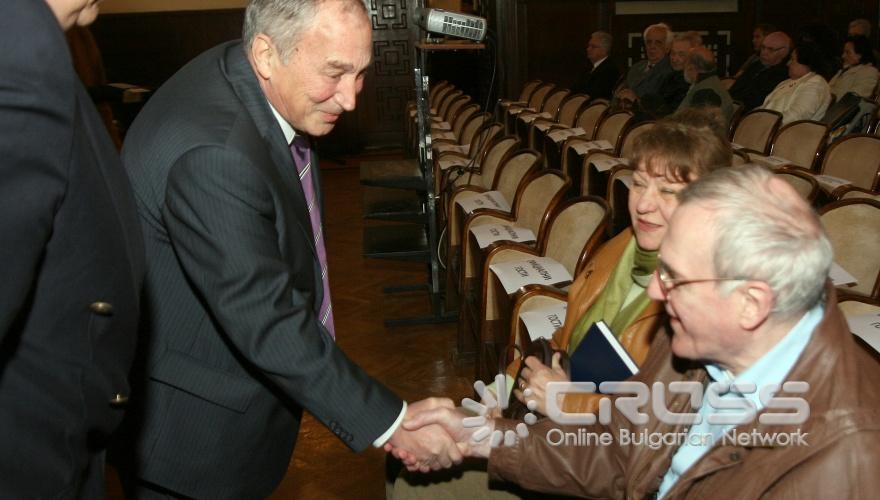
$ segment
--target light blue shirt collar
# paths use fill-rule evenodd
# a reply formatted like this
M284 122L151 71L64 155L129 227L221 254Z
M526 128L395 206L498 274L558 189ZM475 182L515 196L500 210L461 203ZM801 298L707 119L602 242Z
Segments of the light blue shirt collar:
M296 135L296 133L292 126L286 121L268 100L266 100L276 120L281 128L288 145L292 143Z
M753 402L759 412L763 407L759 397L760 387L772 384L782 384L786 377L809 342L813 331L823 317L823 306L819 304L810 309L786 335L756 362L737 376L715 364L706 364L706 370L714 381L731 384L731 391ZM741 384L754 384L758 386L758 390L754 392L743 394L736 391L736 386Z

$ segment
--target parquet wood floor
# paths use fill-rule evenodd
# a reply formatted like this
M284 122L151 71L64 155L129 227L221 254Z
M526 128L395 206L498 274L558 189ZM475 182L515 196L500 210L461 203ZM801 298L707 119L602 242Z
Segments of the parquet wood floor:
M473 364L453 361L455 346L455 323L388 329L382 324L385 319L429 314L430 306L426 293L420 292L386 295L382 291L383 286L424 283L427 277L426 264L366 259L362 257L363 225L376 223L362 220L362 188L359 184L358 160L378 157L347 158L344 165L322 160L321 172L324 192L331 289L339 345L349 357L403 398L412 401L429 396L447 396L456 401L472 394ZM282 483L270 498L274 500L291 499L384 499L384 451L373 449L357 454L349 450L330 431L306 414L288 471ZM110 477L108 490L111 500L122 498L114 478Z

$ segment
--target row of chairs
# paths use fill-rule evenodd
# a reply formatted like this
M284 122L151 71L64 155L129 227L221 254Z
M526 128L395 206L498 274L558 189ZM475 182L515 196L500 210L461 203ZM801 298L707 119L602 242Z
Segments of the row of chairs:
M434 166L442 210L438 211L446 225L446 258L447 308L459 310L459 351L477 351L477 375L483 379L495 373L506 345L515 337L519 322L514 314L516 297L524 292L506 293L488 266L531 256L551 256L574 276L600 242L629 224L626 197L631 172L628 161L635 138L653 124L631 125L631 113L609 113L606 101L590 102L588 96L564 94L556 106L546 107L546 97L553 95L555 86L531 82L527 86L546 89L543 101L524 91L519 103L499 101L493 117L448 85L444 93L432 88ZM858 150L856 136L824 148L825 125L802 121L780 128L749 116L764 117L768 112L744 115L731 130L732 140L753 144L752 138L765 136L760 150L741 147L736 156L738 162L764 160L809 199L817 199L818 187L814 176L843 161L834 159L854 156L848 149ZM472 230L495 224L529 229L535 236L535 242L498 242L481 249ZM865 265L847 262L841 265L859 278L859 286L846 290L861 300L877 296L878 268L871 258ZM459 200L494 190L511 203L509 210L481 209L465 214ZM848 186L826 196L825 200L877 197L870 189ZM590 165L618 157L623 158L601 172ZM572 239L572 226L565 226L565 220L577 221L582 232ZM772 162L785 153L795 158L781 166ZM858 200L840 205L861 207L871 203ZM578 128L574 135L565 136L564 131ZM868 256L860 246L854 255ZM604 148L595 148L598 140L605 141ZM805 133L817 146L808 146ZM589 142L593 148L578 147ZM520 111L509 113L519 105Z

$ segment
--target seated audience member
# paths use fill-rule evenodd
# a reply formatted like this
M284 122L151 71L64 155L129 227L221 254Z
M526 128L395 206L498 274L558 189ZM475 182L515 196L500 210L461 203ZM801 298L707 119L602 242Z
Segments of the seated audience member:
M647 356L653 337L663 321L662 306L648 297L646 287L655 270L658 248L668 226L668 221L677 204L676 194L690 182L717 168L731 164L731 150L722 129L711 114L690 110L679 115L662 120L635 141L633 164L638 166L634 175L628 206L632 225L602 246L577 277L568 294L566 320L551 340L555 348L573 352L595 321L604 320L637 363L641 364ZM483 496L515 498L526 494L515 487L487 490L486 473L478 468L464 470L461 477L450 481L447 472L424 478L404 474L395 484L394 500L425 496L435 498L478 498ZM513 391L523 401L522 389L529 388L535 395L538 412L545 413L544 393L548 382L567 381L568 377L557 365L547 366L530 356L522 373L523 385ZM567 412L592 412L597 408L598 398L591 394L569 394L561 403ZM519 361L509 367L509 382L519 369Z
M670 27L663 23L648 26L643 34L646 54L647 58L634 64L629 70L621 87L617 90L612 105L616 107L628 107L640 97L644 95L658 92L669 75L673 71L667 56L671 48L673 33Z
M669 56L669 61L672 69L656 92L650 92L641 96L637 99L635 108L636 114L634 121L639 122L647 120L655 120L671 114L676 110L688 91L690 84L685 80L684 73L685 65L689 54L692 49L701 45L701 38L694 32L688 32L674 36Z
M860 18L861 19L856 19L850 22L848 26L848 36L863 36L870 39L871 29L871 24L869 20Z
M612 38L609 33L602 31L595 31L591 36L587 45L587 57L589 62L588 66L571 88L572 93L582 93L588 95L592 99L610 99L614 88L620 77L620 73L616 65L608 58L612 44Z
M761 108L782 112L782 123L786 124L798 120L820 120L824 115L831 101L830 87L823 77L815 73L812 69L817 60L821 57L813 44L799 44L793 52L788 65L789 79L782 82L768 95Z
M863 36L855 36L849 38L844 45L842 57L843 68L834 75L829 84L832 93L838 100L849 91L865 98L871 98L877 85L879 73L874 65L875 61L873 52L869 40Z
M710 107L719 108L724 125L729 124L733 111L732 99L717 75L717 69L714 52L705 47L696 47L690 53L685 66L684 76L686 81L691 85L687 94L679 105L678 111L691 107Z
M528 427L528 436L493 448L490 439L475 439L474 432L514 431L515 421L489 418L486 427L463 427L462 412L447 408L423 413L404 423L406 429L438 422L454 435L465 455L487 458L490 479L515 482L529 490L594 498L865 498L880 488L880 427L876 421L880 406L880 364L851 335L828 278L833 255L831 245L815 212L790 185L762 167L751 165L714 171L683 189L660 249L658 268L648 287L649 296L665 303L671 332L657 335L648 358L634 380L665 383L644 389L665 392L665 405L642 403L635 409L646 419L639 426L626 416L636 412L611 404L608 423L573 427L546 419ZM610 434L609 444L589 444L588 437ZM584 445L564 436L564 431L583 438ZM673 418L697 413L698 422ZM670 391L670 382L690 385Z
M785 33L777 31L765 36L760 48L759 63L750 65L728 90L732 98L743 103L743 110L748 111L761 106L768 94L781 82L787 78L787 69L785 63L789 55L792 40Z
M759 61L760 59L760 48L764 38L768 34L778 30L772 25L764 23L761 23L756 25L753 31L752 42L754 51L741 66L739 70L735 73L734 78L739 78L750 65Z

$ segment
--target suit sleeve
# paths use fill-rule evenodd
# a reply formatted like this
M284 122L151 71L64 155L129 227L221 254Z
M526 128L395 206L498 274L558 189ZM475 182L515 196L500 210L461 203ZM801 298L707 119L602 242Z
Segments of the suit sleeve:
M273 195L257 169L249 166L246 158L219 147L206 147L190 151L174 165L169 175L163 216L175 251L187 276L232 346L284 393L326 425L344 429L351 438L346 444L356 450L363 449L390 427L401 412L402 402L386 388L371 378L342 352L325 332L312 308L313 275L297 276L297 270L315 265L310 251L286 257L280 253Z
M11 14L12 6L0 16L0 41L3 48L0 58L0 236L0 260L3 266L3 279L0 283L0 344L5 340L32 291L45 246L51 235L55 213L63 198L71 147L75 81L61 33L55 26L43 27L45 19L20 19L35 9L20 7L20 15ZM38 30L22 28L40 26Z

